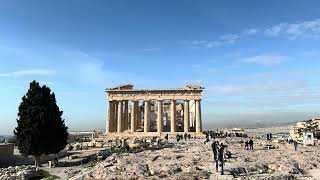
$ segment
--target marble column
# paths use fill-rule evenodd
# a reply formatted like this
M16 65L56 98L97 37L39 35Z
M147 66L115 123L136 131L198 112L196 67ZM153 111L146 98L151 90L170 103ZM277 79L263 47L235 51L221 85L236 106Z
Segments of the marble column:
M124 104L120 101L118 102L118 106L117 110L118 108L117 123L117 131L119 134L122 130L122 119L123 111L122 104Z
M131 106L131 123L130 121L131 125L131 132L135 132L136 130L136 107L137 101L132 101Z
M141 117L140 110L139 101L136 101L136 105L135 103L136 106L135 111L136 109L136 113L134 114L136 114L135 129L138 129L141 121Z
M150 101L146 101L145 99L144 114L144 132L150 132Z
M175 114L176 110L176 105L175 100L172 100L171 105L171 132L175 132L176 130L176 112Z
M158 100L157 103L158 101L158 105L157 120L157 132L160 133L162 132L163 122L162 124L163 118L163 111L162 104L162 100Z
M189 111L189 100L185 100L184 103L184 114L183 112L184 116L184 132L189 132L189 116L190 118Z
M124 108L123 115L123 123L122 121L123 125L123 131L128 130L128 101L127 100L123 102L124 107L123 110Z
M114 101L114 110L113 108L114 115L113 119L112 132L117 132L117 124L118 118L117 120L118 116L118 106L119 102L118 101Z
M109 101L108 112L108 119L106 125L106 133L109 133L113 131L114 121L114 112L115 108L114 107L114 103L113 101Z
M196 133L198 133L202 132L201 112L201 105L200 101L201 102L200 100L197 100L195 101L196 105L195 103L196 107Z

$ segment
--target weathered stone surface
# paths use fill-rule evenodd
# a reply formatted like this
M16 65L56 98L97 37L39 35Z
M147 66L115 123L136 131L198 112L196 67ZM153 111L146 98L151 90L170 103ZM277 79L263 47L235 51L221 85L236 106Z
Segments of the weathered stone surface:
M203 145L203 141L194 141L192 142L180 143L172 148L166 148L159 150L148 150L137 153L132 153L114 154L106 158L103 162L99 163L93 168L83 172L81 175L74 176L70 179L80 179L88 177L93 177L93 179L162 179L196 179L194 178L203 179L209 178L210 166L207 165L212 161L208 157L212 156L208 151L209 145ZM203 155L198 155L194 153L202 152ZM191 148L190 149L191 144L196 144Z
M21 179L28 179L35 170L35 167L30 165L24 166L26 165L21 165L23 166L16 166L14 167L10 166L7 168L0 168L0 179L12 180Z

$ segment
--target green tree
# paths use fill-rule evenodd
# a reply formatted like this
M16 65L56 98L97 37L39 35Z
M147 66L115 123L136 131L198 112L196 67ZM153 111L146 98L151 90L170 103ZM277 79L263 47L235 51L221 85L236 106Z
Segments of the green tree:
M39 164L40 156L44 154L57 154L61 150L67 145L67 141L68 135L67 128L62 117L63 112L59 110L59 108L56 103L55 93L51 92L50 88L45 85L41 87L38 82L34 81L30 83L29 91L22 97L22 101L19 107L18 111L17 126L14 131L19 149L20 153L26 156L32 155L35 161L36 168L38 169Z

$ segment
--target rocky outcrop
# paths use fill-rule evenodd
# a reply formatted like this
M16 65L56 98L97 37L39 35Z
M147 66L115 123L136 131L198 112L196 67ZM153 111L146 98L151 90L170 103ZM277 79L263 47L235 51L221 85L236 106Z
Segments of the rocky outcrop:
M84 172L80 175L72 177L72 179L84 179L88 177L93 177L93 179L158 179L162 178L167 179L189 179L207 179L210 175L210 168L209 164L211 159L210 151L208 151L209 146L207 145L203 146L203 142L199 142L182 142L176 145L172 148L166 148L158 150L148 150L137 153L132 153L114 154L105 159L103 162L99 163L91 169Z
M35 167L30 165L26 166L24 165L22 166L17 166L13 167L11 166L7 168L0 168L0 179L7 180L25 179L28 179L32 174L35 170Z

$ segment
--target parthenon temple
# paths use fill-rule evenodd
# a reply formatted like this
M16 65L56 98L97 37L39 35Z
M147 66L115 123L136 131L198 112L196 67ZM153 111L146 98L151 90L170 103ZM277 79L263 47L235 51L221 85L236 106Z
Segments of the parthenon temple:
M164 133L172 134L181 132L186 133L202 134L201 103L201 93L204 88L199 86L185 86L184 88L170 89L134 89L133 85L128 84L106 89L108 101L108 112L106 126L106 135L116 135L127 134L142 135L155 134L160 135Z

